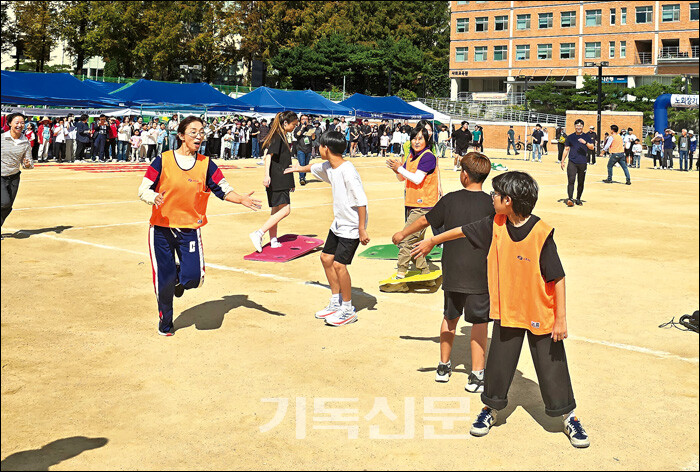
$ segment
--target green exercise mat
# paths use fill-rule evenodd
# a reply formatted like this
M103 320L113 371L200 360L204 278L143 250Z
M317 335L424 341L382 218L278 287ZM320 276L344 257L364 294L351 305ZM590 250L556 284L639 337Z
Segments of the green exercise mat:
M385 245L379 245L373 246L360 253L359 257L374 259L397 260L399 249L396 245L390 244ZM428 255L427 259L434 260L441 260L442 254L442 248L436 246Z

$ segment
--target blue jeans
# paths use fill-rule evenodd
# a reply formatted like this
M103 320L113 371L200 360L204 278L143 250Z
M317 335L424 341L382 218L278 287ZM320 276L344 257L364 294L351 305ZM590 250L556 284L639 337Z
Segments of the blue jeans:
M688 151L686 150L679 150L679 162L680 160L679 166L680 170L684 171L688 171L689 170L688 163Z
M252 138L251 143L252 148L251 153L251 157L254 158L259 158L259 142L257 138Z
M444 158L445 157L446 147L446 143L444 142L440 143L438 143L437 150L437 151L439 155L438 157Z
M127 159L127 155L129 146L129 142L127 141L117 141L117 160L120 161L126 161Z
M624 152L620 153L612 153L610 157L607 165L608 175L608 180L612 180L613 168L616 163L619 163L622 168L627 180L630 181L630 175L626 161Z
M515 154L518 154L517 150L516 150L514 141L509 139L507 145L507 152L509 155L510 151L511 146Z
M532 148L531 157L533 161L536 159L541 162L542 152L541 146L542 145L533 143Z
M306 153L302 151L298 150L297 153L297 158L300 166L304 166L308 165L311 159L311 152ZM306 173L301 173L300 171L299 176L300 181L305 181L306 179Z
M240 145L240 143L238 142L232 142L231 147L231 155L232 159L237 159L238 157L238 153Z
M176 148L176 143L177 135L172 135L172 134L168 136L169 142L168 140L169 146L169 150L173 150L173 152Z

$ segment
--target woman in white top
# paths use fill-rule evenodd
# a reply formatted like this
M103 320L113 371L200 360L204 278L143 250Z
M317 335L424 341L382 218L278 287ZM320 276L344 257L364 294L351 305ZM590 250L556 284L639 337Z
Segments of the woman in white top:
M397 155L401 154L402 136L401 130L399 126L397 126L392 134L392 138L391 142L392 146L392 154Z
M126 161L129 148L129 142L131 138L132 132L132 127L130 118L127 115L122 123L118 126L117 143L117 161Z
M54 137L54 143L53 154L57 162L62 163L65 159L65 143L67 131L64 125L64 121L61 117L58 122L53 128L52 133Z
M543 128L542 145L543 154L546 155L548 154L547 146L548 140L549 142L549 137L547 127Z
M74 121L74 117L71 115L67 118L66 133L66 162L75 162L75 146L77 134L77 129Z

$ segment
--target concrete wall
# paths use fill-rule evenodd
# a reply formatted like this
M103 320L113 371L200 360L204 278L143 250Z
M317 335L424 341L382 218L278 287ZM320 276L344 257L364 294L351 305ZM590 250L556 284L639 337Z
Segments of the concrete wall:
M615 124L621 129L633 128L634 134L638 137L642 138L643 116L643 112L625 112L603 111L601 118L601 133L603 136L606 132L610 132L610 125ZM570 110L566 112L566 133L574 132L574 123L576 119L583 119L585 124L584 130L586 133L591 125L596 126L597 132L597 111L574 111Z

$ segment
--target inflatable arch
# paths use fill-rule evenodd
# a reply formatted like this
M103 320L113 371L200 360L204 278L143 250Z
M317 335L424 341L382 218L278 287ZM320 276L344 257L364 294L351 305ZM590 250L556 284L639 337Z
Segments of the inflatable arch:
M654 103L654 127L656 131L663 134L666 128L668 128L668 107L698 108L700 96L696 95L668 94L664 94L657 97Z

